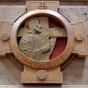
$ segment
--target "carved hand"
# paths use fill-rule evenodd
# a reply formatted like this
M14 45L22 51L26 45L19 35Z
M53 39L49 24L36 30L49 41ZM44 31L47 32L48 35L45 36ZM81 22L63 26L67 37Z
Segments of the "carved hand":
M46 52L50 50L51 50L51 45L50 44L45 46L42 48L42 53Z

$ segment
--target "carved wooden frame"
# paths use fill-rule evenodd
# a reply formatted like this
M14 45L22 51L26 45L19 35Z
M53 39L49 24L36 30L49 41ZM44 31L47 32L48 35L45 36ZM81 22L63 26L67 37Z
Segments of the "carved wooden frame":
M13 53L17 59L19 61L23 64L34 68L43 69L55 67L55 66L60 65L66 61L70 55L73 49L74 43L74 32L70 24L63 16L56 12L51 10L35 10L31 11L25 14L18 19L15 23L12 29L11 34L10 42ZM32 17L36 16L40 16L42 15L46 16L51 17L58 22L59 22L63 25L67 32L68 38L66 47L62 54L58 56L58 57L53 60L51 60L47 62L38 62L31 59L25 56L20 50L17 43L17 34L18 30L24 21L26 21L26 20L31 18Z

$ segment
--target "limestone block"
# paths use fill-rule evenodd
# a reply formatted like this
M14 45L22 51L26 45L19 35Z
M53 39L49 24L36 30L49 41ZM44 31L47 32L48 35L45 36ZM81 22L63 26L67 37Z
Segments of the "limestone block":
M73 23L78 22L84 22L86 30L87 37L88 35L88 6L60 6L59 12L64 16L70 21Z
M8 70L5 66L1 60L0 63L0 85L11 85L11 84L15 85L20 84L17 82L19 81L15 79L15 78L11 73L10 69ZM8 63L7 61L6 64ZM0 57L0 59L1 59L1 58ZM5 59L5 58L4 57L4 59ZM5 64L5 61L4 62Z
M88 69L87 71L88 67L88 64L87 66L88 62L88 57L84 58L86 59L82 58L81 59L79 58L74 58L67 67L67 68L64 69L63 72L65 76L64 79L65 80L63 84L71 84L69 85L73 84L71 85L82 84L88 84L88 78L87 73L88 75ZM86 30L87 42L88 40L88 6L60 6L59 12L70 21L72 22L70 23L80 22L84 22L84 23ZM87 45L88 47L88 42Z
M12 23L11 22L17 21L15 20L18 19L22 14L26 13L26 7L23 5L18 6L20 5L0 5L0 21L8 22Z

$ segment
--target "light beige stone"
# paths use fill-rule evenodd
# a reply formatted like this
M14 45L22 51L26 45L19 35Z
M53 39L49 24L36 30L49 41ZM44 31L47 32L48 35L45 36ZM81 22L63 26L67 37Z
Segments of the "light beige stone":
M79 21L84 22L86 30L87 37L88 35L88 6L60 6L59 12L70 21L73 23L77 22L81 22Z
M17 5L0 5L0 21L9 22L15 22L20 16L26 12L26 8L25 5L19 5L21 6Z
M3 61L0 61L0 85L9 85L13 84L14 85L18 85L19 84L17 79L15 77L11 72L11 70L15 69L14 70L16 69L12 68L14 69L10 69L11 68L11 66L8 71L8 67L6 67L5 63L4 65L5 62L8 66L8 61L5 61L6 58L3 58L4 62L4 64ZM1 59L1 58L0 57L0 59ZM11 65L11 64L10 63L10 65Z
M66 84L72 85L76 85L77 83L77 85L86 84L87 86L88 82L88 69L87 71L88 67L88 56L86 59L82 58L81 59L77 57L73 59L69 64L63 71L64 77L64 81L63 85ZM12 85L15 84L19 84L20 86L20 75L22 71L23 70L16 66L16 65L10 58L6 60L7 59L2 59L1 57L0 61L1 65L0 63L0 70L1 68L0 73L2 74L0 80L0 84L4 85L8 84ZM84 21L86 29L87 36L88 38L88 6L60 6L59 12L69 20L72 22ZM25 5L19 5L21 6L15 5L0 5L0 20L3 21L7 22L8 21L13 22L19 17L26 12L26 8ZM10 77L10 81L8 81L9 79ZM6 78L3 78L4 77Z

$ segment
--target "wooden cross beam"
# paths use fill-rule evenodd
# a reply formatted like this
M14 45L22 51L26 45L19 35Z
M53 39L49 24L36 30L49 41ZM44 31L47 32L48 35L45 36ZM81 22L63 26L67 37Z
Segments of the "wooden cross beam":
M60 28L59 27L55 28L47 28L47 29L42 32L50 37L67 37L67 34L65 29L64 28Z
M42 27L41 29L42 33L42 34L47 35L50 37L67 37L67 34L65 29L63 28L56 27L54 28L49 28L49 22L48 24L49 20L48 22L48 17L39 17L40 21L41 19L40 23ZM26 35L25 32L25 28L21 28L18 32L17 37L21 37L25 35Z
M45 38L45 42L44 40L42 44L43 46L46 45L50 44L51 45L51 49L50 52L48 52L46 56L47 62L50 58L50 54L51 55L55 45L57 37L67 37L67 34L65 29L63 28L56 27L54 28L49 28L49 19L50 18L41 16L40 18L39 16L41 27L42 25L42 30L41 28L42 33L40 35L42 38L43 41Z

